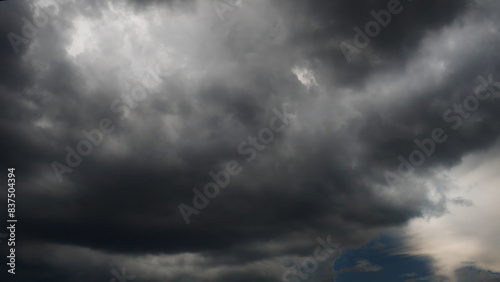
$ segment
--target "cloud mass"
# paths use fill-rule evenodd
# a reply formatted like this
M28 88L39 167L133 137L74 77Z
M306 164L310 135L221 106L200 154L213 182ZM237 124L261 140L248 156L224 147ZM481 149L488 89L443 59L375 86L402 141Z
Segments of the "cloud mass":
M414 276L455 281L497 281L500 270L498 208L494 201L499 179L494 175L499 152L500 59L498 53L500 4L493 0L273 1L134 0L104 1L45 0L41 1L1 1L0 34L0 120L2 167L7 182L7 168L15 168L17 215L16 275L8 274L5 262L0 275L8 281L130 281L285 281L282 273L289 270L289 281L342 281L342 275L392 273L394 267L360 257L349 266L332 271L337 257L311 263L320 238L330 238L327 244L339 244L343 250L356 250L388 233L402 240L399 248L387 250L391 255L428 256L428 272ZM8 256L9 246L1 242L0 253ZM0 200L7 203L7 186Z

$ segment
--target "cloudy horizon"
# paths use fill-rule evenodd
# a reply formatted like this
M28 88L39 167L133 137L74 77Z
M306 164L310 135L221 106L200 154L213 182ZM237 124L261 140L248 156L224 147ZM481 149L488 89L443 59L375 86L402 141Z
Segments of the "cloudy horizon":
M2 136L2 178L7 185L1 194L3 229L0 233L0 252L4 259L0 281L202 281L283 281L288 282L413 281L500 282L500 231L498 199L500 154L500 58L496 48L500 42L500 3L492 0L376 0L372 1L220 0L132 0L100 1L52 0L30 1L0 1L1 41L0 125Z

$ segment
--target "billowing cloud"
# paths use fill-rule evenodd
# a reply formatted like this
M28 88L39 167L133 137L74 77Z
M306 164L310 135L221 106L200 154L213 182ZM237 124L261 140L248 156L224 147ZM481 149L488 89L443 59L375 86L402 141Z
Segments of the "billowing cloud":
M363 245L388 228L410 234L405 252L434 258L436 275L452 275L462 261L475 261L480 268L498 271L498 227L494 218L495 175L483 178L485 193L462 192L463 183L496 167L500 117L497 110L499 102L498 3L490 0L464 1L223 1L60 1L2 1L0 59L2 63L0 127L4 142L1 150L3 168L16 167L18 208L19 272L30 281L57 281L110 280L119 273L143 281L280 281L290 262L311 256L318 244L316 238L330 236L332 242L352 249ZM369 22L391 13L363 48L355 43ZM382 268L362 260L354 269L376 271ZM331 264L321 264L322 271L310 275L320 282ZM347 43L360 50L346 57L341 43ZM475 171L479 156L486 165ZM452 214L463 213L459 220Z

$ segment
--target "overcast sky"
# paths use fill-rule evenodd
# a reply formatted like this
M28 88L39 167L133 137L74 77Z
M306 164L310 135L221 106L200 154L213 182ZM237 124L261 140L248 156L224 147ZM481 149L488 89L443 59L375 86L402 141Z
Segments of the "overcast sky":
M257 282L396 281L500 281L500 184L500 52L500 2L493 0L226 0L135 0L95 1L51 0L29 1L0 1L0 118L2 181L7 184L7 168L16 168L16 275L7 273L8 240L1 237L1 281L146 281ZM0 194L2 222L7 227L7 187Z

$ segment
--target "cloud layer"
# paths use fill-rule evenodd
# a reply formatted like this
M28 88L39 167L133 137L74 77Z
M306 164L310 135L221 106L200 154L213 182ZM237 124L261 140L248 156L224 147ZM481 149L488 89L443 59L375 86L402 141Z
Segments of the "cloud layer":
M340 45L344 42L354 45L355 27L363 29L374 18L370 12L387 9L389 1L236 1L215 5L210 1L131 1L116 2L68 1L51 2L2 1L0 60L2 64L0 114L2 167L16 167L19 228L19 271L30 281L75 281L112 279L111 269L134 276L141 281L280 281L285 268L313 254L318 236L352 249L368 243L387 228L403 228L414 219L441 217L458 204L461 210L477 206L473 195L453 194L459 188L442 174L464 164L464 158L488 151L497 152L500 123L498 90L463 115L455 109L468 98L491 73L492 85L500 80L498 18L499 4L494 1L401 1L402 10L348 63ZM449 258L455 249L430 252L430 243L457 237L438 236L435 241L409 241L410 253L429 255L437 260L436 273L453 272L461 261L473 259L486 268L500 272L496 236L474 234L478 249L491 248L488 252L465 252L463 258ZM214 179L209 174L225 170L230 161L235 161L242 172L231 178L230 183L186 224L178 205L183 203L195 209L193 188L201 190ZM397 173L401 156L408 160L419 142L431 137L438 127L448 136L412 173L396 186L388 185L386 172ZM263 133L272 123L285 129L272 131L272 142ZM362 260L356 269L378 270L378 266ZM276 111L294 116L288 124L277 116ZM490 163L498 154L486 154L481 162ZM327 279L322 272L314 272L316 281ZM492 219L490 232L495 235L499 228ZM479 88L477 93L485 95L489 89ZM485 180L493 188L497 179ZM499 210L491 205L490 216ZM448 121L442 116L450 108ZM460 121L460 129L451 128Z

